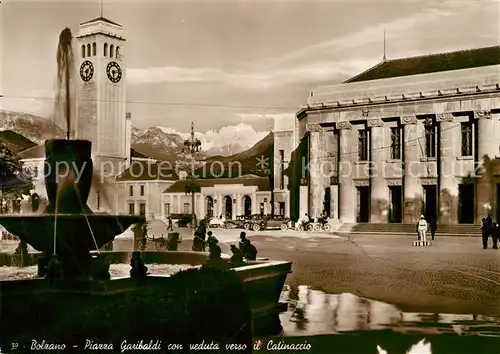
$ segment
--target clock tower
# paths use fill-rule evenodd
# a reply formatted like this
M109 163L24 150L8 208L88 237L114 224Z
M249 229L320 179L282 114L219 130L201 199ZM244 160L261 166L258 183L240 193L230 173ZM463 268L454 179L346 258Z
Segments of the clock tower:
M87 21L80 24L77 36L77 56L76 64L79 75L78 96L78 120L75 134L77 139L91 140L94 168L99 175L106 178L106 194L113 195L110 183L127 168L126 164L130 153L130 148L127 144L126 132L126 88L124 54L125 40L122 26L101 16L93 20ZM94 210L107 211L115 203L111 201L105 202L109 197L103 196L103 192L94 191L89 198L89 206Z

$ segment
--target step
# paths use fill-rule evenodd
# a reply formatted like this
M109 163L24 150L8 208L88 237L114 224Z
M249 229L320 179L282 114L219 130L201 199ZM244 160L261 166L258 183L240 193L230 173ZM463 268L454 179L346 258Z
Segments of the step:
M356 224L345 224L340 227L338 231L340 233L347 233L351 232L362 233L364 232L369 233L403 233L416 234L416 224L381 224L359 223ZM437 235L441 234L472 235L481 235L481 230L479 225L465 224L463 225L438 225L436 232Z

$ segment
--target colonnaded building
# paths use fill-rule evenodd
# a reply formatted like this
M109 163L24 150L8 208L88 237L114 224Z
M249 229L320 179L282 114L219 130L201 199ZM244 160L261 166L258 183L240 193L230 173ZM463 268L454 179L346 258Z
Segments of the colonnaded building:
M476 224L489 213L500 220L500 177L497 158L500 154L500 46L490 47L384 61L339 85L320 87L310 92L307 102L297 114L295 133L298 144L290 168L296 181L290 187L292 215L302 215L307 212L312 216L317 216L324 210L342 223L415 223L422 213L429 218L436 217L439 224Z

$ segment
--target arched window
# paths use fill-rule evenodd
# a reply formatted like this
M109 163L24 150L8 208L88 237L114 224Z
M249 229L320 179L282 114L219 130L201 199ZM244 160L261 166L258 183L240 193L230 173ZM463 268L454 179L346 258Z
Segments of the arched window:
M97 53L97 49L96 42L93 42L92 46L93 54L92 52L93 56L96 56L97 55L96 51Z
M90 57L91 55L91 47L90 43L88 44L87 45L87 57Z
M111 44L110 47L110 58L113 58L114 56L114 45Z
M117 59L121 59L120 56L120 48L118 45L116 48L116 57Z
M104 51L103 55L106 57L108 54L108 44L106 43L104 43Z
M85 45L82 45L81 49L82 53L81 52L82 58L85 58L86 57L85 52L86 48L85 50Z

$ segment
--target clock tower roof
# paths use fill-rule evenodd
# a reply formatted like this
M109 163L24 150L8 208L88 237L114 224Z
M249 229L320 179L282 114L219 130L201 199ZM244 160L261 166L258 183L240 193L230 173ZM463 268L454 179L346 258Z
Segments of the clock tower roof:
M80 23L80 25L85 25L97 22L103 22L117 26L122 27L123 27L122 25L116 22L110 20L101 16L92 20L90 20Z
M115 22L101 16L91 20L80 23L79 27L79 31L76 37L81 38L94 35L102 35L114 38L123 41L127 40L123 36L123 26Z

